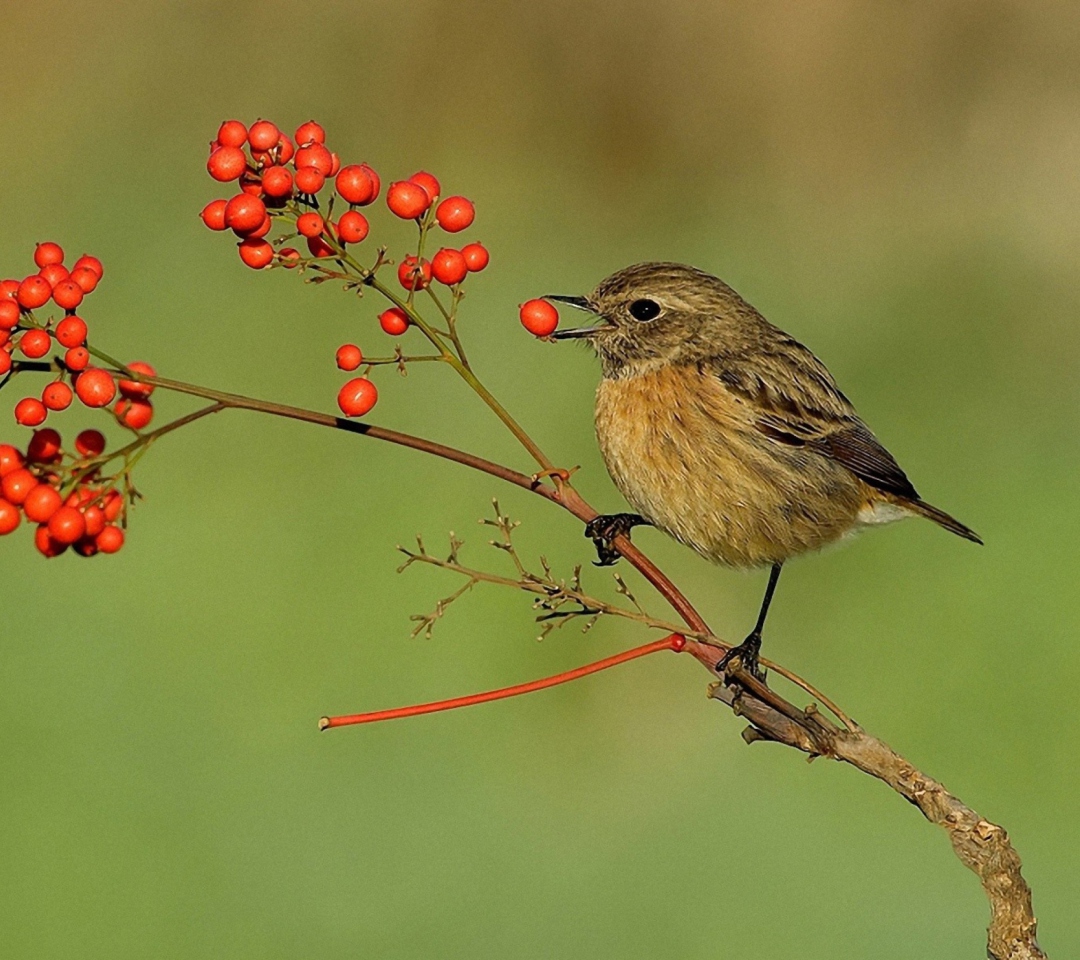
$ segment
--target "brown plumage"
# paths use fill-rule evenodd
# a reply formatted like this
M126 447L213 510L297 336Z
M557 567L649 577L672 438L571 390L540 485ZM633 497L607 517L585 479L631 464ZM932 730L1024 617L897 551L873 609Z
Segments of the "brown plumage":
M863 526L914 515L923 516L962 537L981 543L977 535L954 518L922 501L900 466L861 420L824 365L805 346L771 324L724 282L695 268L675 263L640 263L606 278L589 297L555 297L598 315L596 326L559 332L557 338L584 337L597 351L604 374L596 398L595 424L602 455L615 484L643 518L711 560L737 567L774 565L773 586L781 563L794 556L824 546Z

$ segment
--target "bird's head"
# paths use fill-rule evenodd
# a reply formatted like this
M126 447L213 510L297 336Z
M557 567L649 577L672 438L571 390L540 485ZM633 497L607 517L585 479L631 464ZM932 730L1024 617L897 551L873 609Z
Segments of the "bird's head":
M670 363L690 363L736 351L752 342L765 320L722 280L695 268L677 263L651 262L633 265L606 277L589 296L550 296L546 299L568 304L596 316L594 324L555 332L555 339L582 339L590 344L600 357L606 377L631 376Z

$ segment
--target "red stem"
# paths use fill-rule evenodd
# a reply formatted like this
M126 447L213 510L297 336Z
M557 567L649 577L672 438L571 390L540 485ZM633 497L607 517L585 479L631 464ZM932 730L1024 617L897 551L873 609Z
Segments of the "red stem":
M333 717L323 717L319 722L320 731L334 727L382 721L448 710L520 695L562 684L661 650L681 651L686 643L684 638L675 633L665 638L556 675L496 690L435 702L359 714Z

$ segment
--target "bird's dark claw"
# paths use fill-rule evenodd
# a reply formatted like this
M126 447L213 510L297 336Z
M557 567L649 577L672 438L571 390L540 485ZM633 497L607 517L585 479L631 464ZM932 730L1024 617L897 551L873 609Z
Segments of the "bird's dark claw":
M765 671L759 666L759 654L762 642L761 633L754 631L741 644L730 649L716 664L715 671L722 675L731 661L737 658L742 669L757 679L764 682L765 678Z
M596 549L598 558L594 565L601 566L613 565L621 556L614 545L615 538L621 535L629 536L631 528L651 523L640 515L624 513L610 515L601 515L588 522L585 527L585 536L592 540Z

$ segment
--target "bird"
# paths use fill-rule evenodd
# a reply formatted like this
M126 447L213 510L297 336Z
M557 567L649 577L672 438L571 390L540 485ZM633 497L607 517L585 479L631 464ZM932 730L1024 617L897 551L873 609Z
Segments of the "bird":
M965 539L981 544L981 537L957 519L923 500L896 460L871 432L822 362L806 346L771 323L724 281L695 267L673 262L644 262L616 271L586 296L550 295L544 298L592 313L592 325L554 331L553 340L585 340L599 357L602 375L595 399L595 429L600 451L614 484L636 512L601 515L585 527L603 566L617 561L614 538L641 524L655 526L709 561L735 568L770 568L769 580L755 625L744 641L730 650L716 667L722 674L737 656L743 668L761 678L758 660L764 626L784 562L870 527L918 515Z

